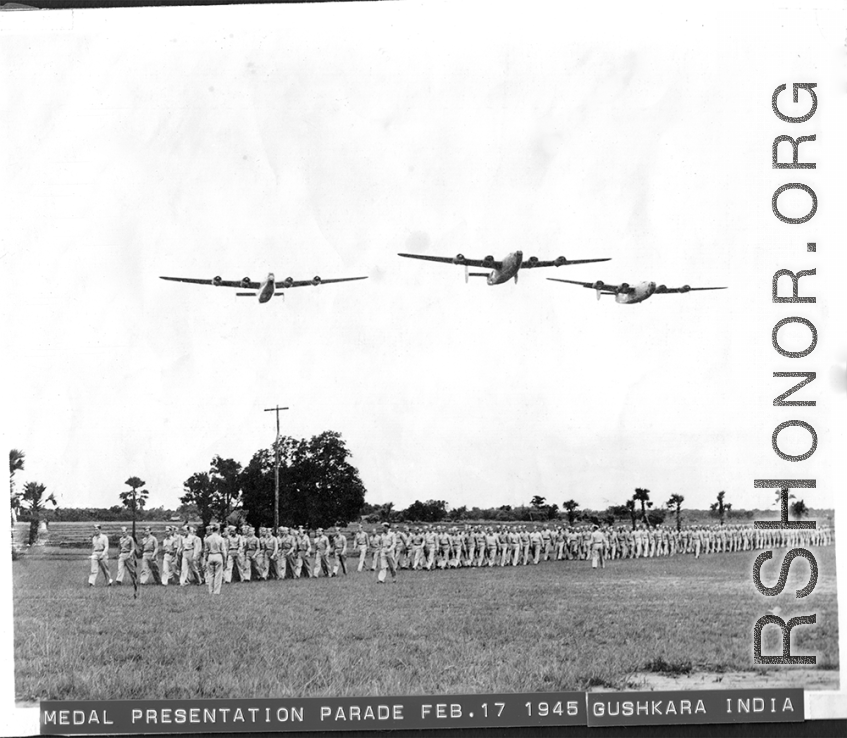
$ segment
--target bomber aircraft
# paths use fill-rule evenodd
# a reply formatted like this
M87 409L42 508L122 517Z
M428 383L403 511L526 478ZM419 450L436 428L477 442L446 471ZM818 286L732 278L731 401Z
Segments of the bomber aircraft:
M513 278L517 284L519 270L526 269L608 261L611 258L605 258L574 260L568 260L564 256L560 256L553 260L542 261L533 255L524 261L523 252L519 250L509 254L501 260L495 260L493 256L487 256L483 259L468 259L461 253L453 257L443 257L418 254L398 253L402 257L460 265L465 266L465 282L470 276L477 277L486 277L488 286L502 284ZM469 267L488 269L490 272L469 272Z
M655 294L687 293L691 291L698 291L726 289L726 287L692 287L687 285L677 288L670 288L663 284L658 285L651 281L645 281L634 284L623 283L619 285L607 284L601 281L591 282L584 282L562 279L548 278L548 280L579 285L596 291L598 301L602 295L614 295L616 302L622 304L634 304L642 302Z
M183 278L162 276L161 279L165 280L198 284L239 288L252 291L248 292L237 292L236 297L246 296L253 297L258 294L259 303L266 303L275 295L285 295L280 290L295 287L310 286L367 279L366 276L346 278L323 279L318 276L308 280L294 280L291 276L281 281L275 281L274 274L269 272L266 279L261 282L252 281L248 276L239 281L230 281L224 280L219 276L209 279Z

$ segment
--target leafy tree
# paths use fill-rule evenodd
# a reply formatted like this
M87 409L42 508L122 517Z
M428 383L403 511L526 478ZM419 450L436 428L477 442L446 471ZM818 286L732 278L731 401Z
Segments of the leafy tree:
M136 536L136 522L137 512L144 509L149 494L149 490L143 489L146 483L138 477L133 476L128 479L124 483L132 489L121 492L119 496L124 506L130 510L132 514L132 536L134 540Z
M791 511L795 518L800 519L808 515L809 511L803 500L796 500L791 506Z
M633 530L636 528L636 505L635 500L632 498L626 501L625 506L628 511L631 518L631 522Z
M309 439L297 439L282 436L279 440L280 466L280 522L289 525L303 525L311 528L332 526L336 521L344 524L359 517L364 506L365 489L357 470L349 461L351 454L340 434L333 431L326 431ZM256 526L270 523L273 519L274 485L274 449L263 449L256 452L242 474L242 502L247 511L247 520Z
M30 546L36 542L39 524L41 519L41 515L44 510L47 503L52 503L54 507L58 505L53 493L46 497L44 495L46 491L45 485L35 482L29 482L24 485L23 492L21 496L22 503L29 514L30 520L29 542Z
M180 497L180 501L186 506L193 505L196 509L205 531L214 516L215 490L208 472L196 472L183 483L185 494Z
M676 493L671 496L666 504L668 508L673 508L676 516L676 527L679 532L681 529L681 508L684 500L684 496Z
M531 507L536 508L536 509L540 508L545 504L546 498L539 495L534 495L530 503Z
M547 516L548 520L558 519L559 509L557 504L553 504L548 506L547 507Z
M233 459L224 459L216 454L211 463L210 476L215 495L212 506L215 516L219 522L223 523L238 509L240 502L242 480L241 478L242 468L241 464Z
M733 506L725 501L725 491L720 491L717 496L716 502L710 505L710 510L720 518L720 524L724 526L726 517Z
M444 519L447 515L447 503L442 500L430 500L423 502L416 500L402 514L403 519L411 521L432 522L438 522Z
M646 508L654 505L649 499L650 493L648 489L642 488L636 488L635 492L632 498L634 502L640 503L641 511L641 515L643 522L649 526L650 525L650 521L647 516Z
M563 509L566 511L569 525L573 525L576 518L576 512L579 508L579 503L571 499L563 502Z

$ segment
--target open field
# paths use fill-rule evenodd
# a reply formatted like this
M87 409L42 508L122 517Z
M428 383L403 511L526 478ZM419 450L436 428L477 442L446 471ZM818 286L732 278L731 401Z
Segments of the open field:
M586 562L546 562L537 566L398 573L398 583L378 586L371 572L339 578L226 585L221 597L211 598L204 587L143 587L135 600L130 587L87 587L88 551L46 548L28 554L14 564L16 699L106 699L389 695L570 690L600 687L637 688L643 672L688 673L749 672L748 686L771 685L766 676L776 670L752 665L752 627L758 618L773 611L784 618L816 612L817 625L795 628L792 653L817 655L818 688L838 688L836 588L834 547L813 548L820 569L817 587L809 597L796 601L793 591L807 584L807 562L795 560L784 593L768 599L757 592L750 573L757 552L614 561L604 570L592 570ZM780 653L778 628L765 630L765 654ZM767 584L774 581L784 552L777 550L763 573Z

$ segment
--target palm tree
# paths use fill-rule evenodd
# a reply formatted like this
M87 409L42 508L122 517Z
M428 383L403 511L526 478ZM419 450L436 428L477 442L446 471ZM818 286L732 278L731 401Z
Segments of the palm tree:
M642 519L649 527L650 523L647 517L646 507L652 507L653 503L649 501L649 497L650 493L648 489L636 488L635 492L633 496L633 501L640 502Z
M134 540L136 536L136 514L138 509L143 509L150 492L143 488L146 483L138 477L132 476L124 482L132 489L120 493L120 498L122 502L132 513L132 536Z
M725 492L722 491L718 493L716 502L710 505L710 510L717 512L720 518L720 524L724 526L726 516L731 509L733 505L724 502Z
M24 489L22 495L22 500L29 512L30 516L30 521L29 544L32 545L37 539L37 537L41 514L45 508L46 503L51 503L56 507L57 501L52 493L45 498L46 486L37 482L29 482L24 485Z
M567 513L569 525L573 525L576 515L576 511L579 507L579 503L571 499L563 502L563 508Z
M24 470L25 457L25 453L17 449L12 449L9 453L10 483L10 491L11 521L13 526L16 522L16 515L20 508L20 495L15 493L15 489L14 476L16 472Z
M675 508L677 530L681 531L681 507L685 497L676 493L671 496L666 504L670 508Z

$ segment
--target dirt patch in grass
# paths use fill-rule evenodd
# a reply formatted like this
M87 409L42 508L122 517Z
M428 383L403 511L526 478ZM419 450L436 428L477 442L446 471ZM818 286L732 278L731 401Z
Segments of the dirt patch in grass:
M839 686L839 671L835 669L795 668L774 668L766 670L738 671L694 671L684 674L656 671L643 671L632 674L627 681L626 689L650 691L713 689L741 689L753 687L760 688L792 688L800 685L807 690L837 690Z

